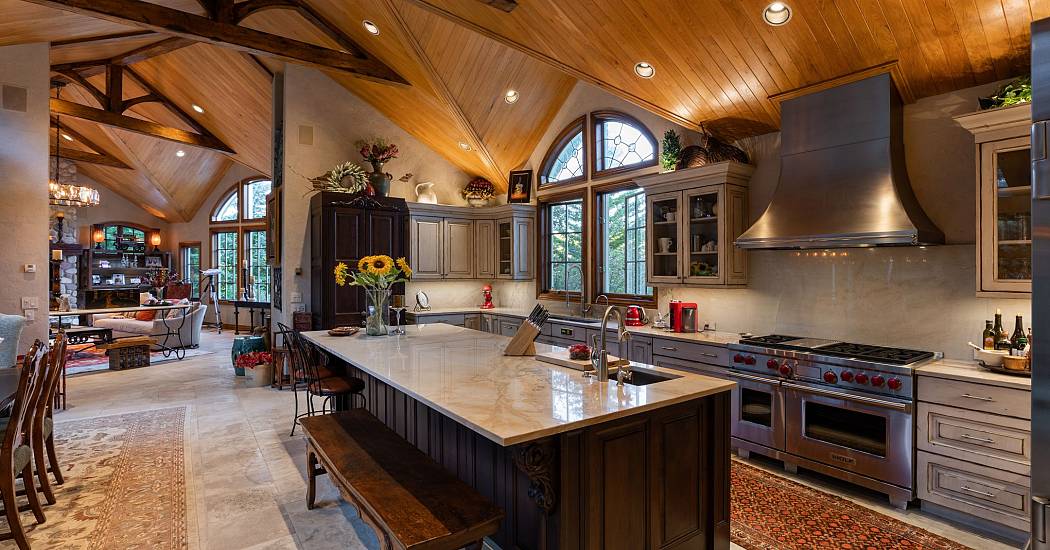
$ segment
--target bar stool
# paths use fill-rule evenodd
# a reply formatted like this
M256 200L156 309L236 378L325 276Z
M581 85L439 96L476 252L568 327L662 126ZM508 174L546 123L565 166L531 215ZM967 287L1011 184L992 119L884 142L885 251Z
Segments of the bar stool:
M327 357L321 353L317 353L310 344L304 340L299 332L280 324L281 330L290 334L289 347L291 351L292 367L292 388L296 393L295 410L292 429L290 435L293 435L301 417L317 414L313 401L313 397L322 397L321 415L328 410L332 398L340 398L358 396L366 403L366 399L363 393L365 386L364 381L358 378L345 378L334 373L326 365ZM299 396L298 391L301 384L306 392L306 412L299 413Z

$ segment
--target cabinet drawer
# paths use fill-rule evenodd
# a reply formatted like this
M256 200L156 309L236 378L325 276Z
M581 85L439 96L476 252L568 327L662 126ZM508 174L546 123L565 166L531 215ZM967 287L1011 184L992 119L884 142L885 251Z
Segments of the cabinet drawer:
M727 348L690 342L653 337L652 354L657 355L729 367L731 354Z
M719 366L695 361L690 361L658 355L654 353L652 356L652 365L664 368L678 370L695 374L712 375L725 378L724 374L725 369Z
M458 326L464 326L465 319L463 314L452 314L448 315L434 315L416 316L416 324L432 324L443 323Z
M931 403L936 403L954 407L985 412L1026 419L1030 419L1030 392L1016 389L985 385L962 381L920 376L918 384L918 400Z
M586 343L587 333L587 329L582 327L555 322L551 322L551 331L550 335L558 339L571 340L578 343Z
M920 451L918 455L918 498L1021 530L1028 530L1030 509L1029 477Z
M1030 475L1031 454L1031 438L1030 421L920 402L917 409L918 448L924 450L1025 475Z
M501 318L499 322L499 334L506 336L514 336L517 332L521 325L521 321L514 319L505 319Z

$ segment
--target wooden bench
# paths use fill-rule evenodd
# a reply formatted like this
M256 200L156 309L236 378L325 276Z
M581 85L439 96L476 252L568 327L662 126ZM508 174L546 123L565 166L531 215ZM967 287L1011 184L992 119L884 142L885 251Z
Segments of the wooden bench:
M504 512L363 409L302 418L301 423L308 440L308 483L307 508L315 508L316 476L327 473L346 499L357 507L362 518L373 527L383 549L452 550L466 547L480 549L484 537L496 533Z

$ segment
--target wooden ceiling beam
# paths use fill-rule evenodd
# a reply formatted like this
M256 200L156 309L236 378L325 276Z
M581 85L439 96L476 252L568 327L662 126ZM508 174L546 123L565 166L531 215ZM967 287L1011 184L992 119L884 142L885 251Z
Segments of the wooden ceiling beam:
M85 37L81 37L63 40L57 40L50 43L51 48L58 48L73 45L80 45L88 43L97 43L118 41L157 34L152 31L146 30L133 31Z
M123 169L130 169L132 168L85 136L68 127L62 127L58 118L51 116L51 125L58 132L69 135L77 142L94 152L86 152L67 148L61 150L61 156L71 160ZM55 155L59 149L52 143L51 154Z
M50 102L51 113L58 115L68 116L156 138L183 144L210 149L227 154L234 154L233 150L213 136L202 135L140 119L100 109L89 107L69 101L52 98Z
M450 113L464 135L464 141L480 156L483 163L489 170L489 177L498 186L505 190L508 186L508 174L500 168L480 136L429 58L422 46L409 29L408 24L391 0L383 0L383 5L396 24L394 31L399 35L401 40L409 46L410 52L414 57L416 62L424 69L428 83L439 95L439 99L448 109Z
M132 78L143 88L147 91L149 96L156 98L150 101L156 101L162 104L171 112L201 135L214 137L214 134L201 124L169 98L150 84L149 82L133 69L129 67L125 69L128 75ZM131 107L125 105L125 110ZM130 101L143 98L136 98Z
M98 103L100 107L106 108L108 105L108 96L102 91L76 71L68 69L58 69L52 68L52 71L60 75L62 78L57 80L80 85Z
M356 76L385 83L408 85L407 81L391 68L374 58L362 59L351 54L221 21L138 0L25 0L31 3L132 26L220 46L277 58L301 64L350 73Z
M170 37L134 49L107 59L102 59L72 62L52 66L52 71L62 73L66 71L75 71L84 77L89 78L104 73L108 65L128 65L146 60L175 51L195 43L194 41L179 37Z
M478 0L482 3L508 13L512 12L518 5L515 0Z
M238 25L246 18L256 13L272 9L279 9L292 10L296 12L354 56L364 59L368 59L368 54L349 36L308 4L300 0L249 0L232 5L232 21L227 21Z

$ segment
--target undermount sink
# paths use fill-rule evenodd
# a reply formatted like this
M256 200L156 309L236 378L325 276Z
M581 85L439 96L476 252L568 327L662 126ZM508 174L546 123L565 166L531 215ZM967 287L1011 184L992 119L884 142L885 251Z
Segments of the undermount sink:
M637 386L643 386L675 379L681 378L681 376L663 373L659 373L650 371L632 370L632 377L630 381L625 381L625 384ZM616 381L616 373L613 369L609 375L609 381Z
M564 321L596 326L601 325L601 321L593 318L581 317L562 315L550 315L548 319L555 321Z

